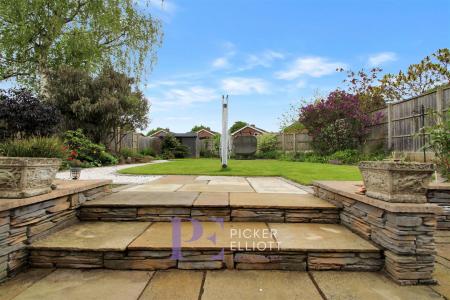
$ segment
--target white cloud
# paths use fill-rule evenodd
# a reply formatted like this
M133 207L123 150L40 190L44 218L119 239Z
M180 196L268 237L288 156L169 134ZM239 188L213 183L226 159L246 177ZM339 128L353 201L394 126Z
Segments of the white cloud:
M151 102L153 107L157 110L162 110L173 107L188 106L195 103L201 103L213 101L219 99L219 97L215 89L198 86L195 86L182 89L171 89L163 93L161 97L150 97Z
M247 57L246 64L241 70L246 70L254 68L260 66L267 68L271 66L273 62L273 61L277 60L284 59L284 54L271 50L267 50L259 54L252 54Z
M368 63L368 65L372 67L379 66L384 63L397 60L397 56L396 53L392 52L383 52L379 53L369 56Z
M328 59L321 57L312 56L310 57L302 57L298 58L294 61L292 66L285 70L275 73L275 76L280 79L289 80L296 79L303 75L314 77L320 77L334 73L336 69L341 67L345 67L345 63L330 61Z
M230 65L227 57L220 57L216 59L212 62L212 65L213 67L218 69L230 67L228 66Z
M234 77L229 77L231 78L226 78L222 80L222 89L226 92L230 94L238 95L253 94L253 93L260 94L264 94L269 92L269 84L265 80L258 78Z

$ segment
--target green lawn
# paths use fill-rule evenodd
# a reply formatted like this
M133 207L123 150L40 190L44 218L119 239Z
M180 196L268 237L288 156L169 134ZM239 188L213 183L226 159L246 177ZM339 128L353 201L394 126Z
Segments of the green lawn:
M315 180L362 180L357 166L353 166L298 162L271 160L230 160L228 169L222 170L219 159L179 159L167 163L146 165L120 170L119 173L126 174L155 175L208 175L263 176L281 176L302 184L310 184Z

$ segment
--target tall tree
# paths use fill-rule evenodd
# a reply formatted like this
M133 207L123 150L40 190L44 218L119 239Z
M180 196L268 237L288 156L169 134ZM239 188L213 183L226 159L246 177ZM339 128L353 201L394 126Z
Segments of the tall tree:
M139 78L144 68L152 65L155 58L155 46L159 45L161 36L160 27L160 22L152 17L143 3L149 3L150 0L144 0L137 2L133 0L43 0L1 0L0 7L0 80L14 78L20 82L41 88L46 82L44 74L51 69L55 69L59 66L66 65L92 72L98 72L104 63L112 61L117 69Z
M381 80L381 86L386 95L386 101L394 101L414 97L420 95L433 89L440 85L446 85L450 83L450 50L447 48L443 48L438 50L430 56L428 56L418 63L410 65L405 72L401 71L396 74L386 74Z
M133 89L134 80L123 73L117 72L110 66L105 66L97 77L93 77L87 72L66 67L50 72L48 90L48 101L56 106L61 112L65 121L65 129L83 129L86 134L96 142L108 143L112 132L116 137L119 132L133 131L137 129L144 129L148 123L149 104L139 89Z
M249 124L243 121L236 121L230 128L229 130L231 134L232 133L233 133L238 130L248 125Z
M380 85L379 79L379 75L382 70L381 68L376 67L367 71L363 69L356 72L351 70L346 70L347 78L343 81L347 86L347 91L351 94L353 94L357 96L360 102L361 108L364 112L371 112L378 109L382 108L386 105L384 100L386 92L383 85ZM344 72L342 68L337 71Z
M146 135L149 136L150 136L155 133L161 130L165 130L166 132L170 132L170 129L169 128L157 127L158 128L154 128L148 131Z
M192 127L191 132L198 132L200 130L205 129L209 131L211 131L211 128L201 124L200 125L196 125Z

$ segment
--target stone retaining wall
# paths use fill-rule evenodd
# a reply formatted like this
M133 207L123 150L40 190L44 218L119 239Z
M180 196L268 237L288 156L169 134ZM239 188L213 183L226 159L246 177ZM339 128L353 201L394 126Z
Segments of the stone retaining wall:
M97 207L90 205L79 208L79 218L84 221L118 221L122 220L159 222L170 221L172 217L187 218L194 218L198 220L205 221L211 220L211 218L221 218L226 222L231 221L242 222L268 222L291 223L339 223L339 209L335 208L294 209L282 208L263 208L197 207L159 207L155 206L149 207Z
M25 247L34 241L71 224L77 221L76 210L83 202L94 198L109 191L110 181L80 181L76 183L60 181L58 181L56 190L48 194L22 199L0 199L0 281L4 280L7 276L11 276L15 274L28 264L28 251Z
M313 270L336 270L359 271L377 271L381 269L384 263L381 252L333 252L329 253L319 252L288 251L272 252L251 252L238 252L224 251L224 259L218 258L212 259L219 251L195 250L182 252L183 260L171 260L171 250L150 250L114 252L108 251L75 251L53 250L36 250L32 249L30 257L30 263L32 267L53 268L99 268L129 270L161 270L173 268L194 270L205 269L203 270L223 269L262 270L294 270L298 271Z
M430 185L428 190L427 197L429 203L434 203L442 208L442 213L438 214L437 219L437 230L450 230L450 183L446 184L440 184Z
M353 193L359 188L354 183L343 182L337 183L325 182L315 182L315 192L318 197L329 201L342 209L340 215L341 223L357 234L373 242L385 251L385 270L395 281L401 284L429 284L435 282L432 277L434 266L435 245L433 235L436 225L436 213L439 209L429 204L399 204L389 203Z

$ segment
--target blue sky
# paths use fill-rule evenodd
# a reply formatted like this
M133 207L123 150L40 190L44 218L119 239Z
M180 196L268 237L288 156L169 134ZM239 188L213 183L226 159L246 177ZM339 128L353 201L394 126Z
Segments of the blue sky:
M285 0L165 0L162 5L154 0L152 9L163 21L164 38L162 47L158 50L158 61L152 72L147 73L142 88L152 104L150 128L167 127L176 132L186 132L195 124L205 124L215 130L220 128L220 98L222 94L230 94L230 121L243 120L273 132L279 129L279 116L288 109L290 103L309 98L318 90L322 95L341 85L344 75L335 72L336 67L356 69L380 66L387 72L394 72L403 69L439 48L450 47L450 0L434 1L386 1L327 0L315 1Z

